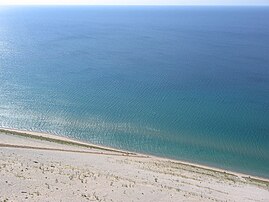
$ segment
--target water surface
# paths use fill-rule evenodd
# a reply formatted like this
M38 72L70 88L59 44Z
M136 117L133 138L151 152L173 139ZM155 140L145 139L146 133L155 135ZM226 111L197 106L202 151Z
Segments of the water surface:
M51 133L75 138L93 143L176 159L189 161L266 177L269 177L269 23L269 7L264 7L0 7L0 127L14 128Z

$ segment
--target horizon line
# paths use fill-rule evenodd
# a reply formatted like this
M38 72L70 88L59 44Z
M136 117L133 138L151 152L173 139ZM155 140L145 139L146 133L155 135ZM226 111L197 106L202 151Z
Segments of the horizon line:
M0 6L182 6L180 7L189 6L217 6L240 7L256 7L269 6L269 4L243 4L245 5L239 4L1 4L0 2Z

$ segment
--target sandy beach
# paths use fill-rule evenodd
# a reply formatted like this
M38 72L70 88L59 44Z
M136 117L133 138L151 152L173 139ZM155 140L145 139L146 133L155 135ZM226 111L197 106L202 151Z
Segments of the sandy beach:
M111 148L94 145L66 138L47 134L32 132L7 129L0 129L0 201L122 201L265 201L269 201L269 180L246 175L183 162L166 159L118 150Z

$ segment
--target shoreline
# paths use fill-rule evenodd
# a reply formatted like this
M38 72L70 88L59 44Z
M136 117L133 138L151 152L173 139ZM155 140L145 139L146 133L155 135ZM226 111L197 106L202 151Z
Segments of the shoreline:
M136 153L91 144L56 135L13 129L0 129L0 179L0 201L23 201L27 199L31 201L112 201L124 201L161 201L216 201L220 202L229 201L263 202L269 200L269 180L201 165Z
M136 152L132 152L125 150L118 149L110 147L93 144L86 142L67 137L60 136L52 134L41 132L22 130L19 129L3 128L0 127L0 133L3 133L13 135L22 136L27 138L38 139L44 141L52 142L60 144L77 146L104 151L112 152L124 156L147 158L151 158L159 160L166 161L172 163L181 164L185 166L188 166L200 169L203 169L227 175L231 175L246 179L256 180L266 184L269 183L269 178L261 177L249 174L242 173L229 170L213 167L205 165L193 163L185 161L177 160L151 155ZM9 145L12 147L16 147L16 145ZM35 149L43 149L37 147Z

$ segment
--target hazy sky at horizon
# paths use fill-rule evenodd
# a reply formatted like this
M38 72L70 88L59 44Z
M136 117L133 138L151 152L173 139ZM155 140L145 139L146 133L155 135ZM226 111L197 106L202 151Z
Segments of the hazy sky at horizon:
M0 0L0 5L25 5L29 4L36 5L76 5L74 4L81 5L269 5L269 0Z

